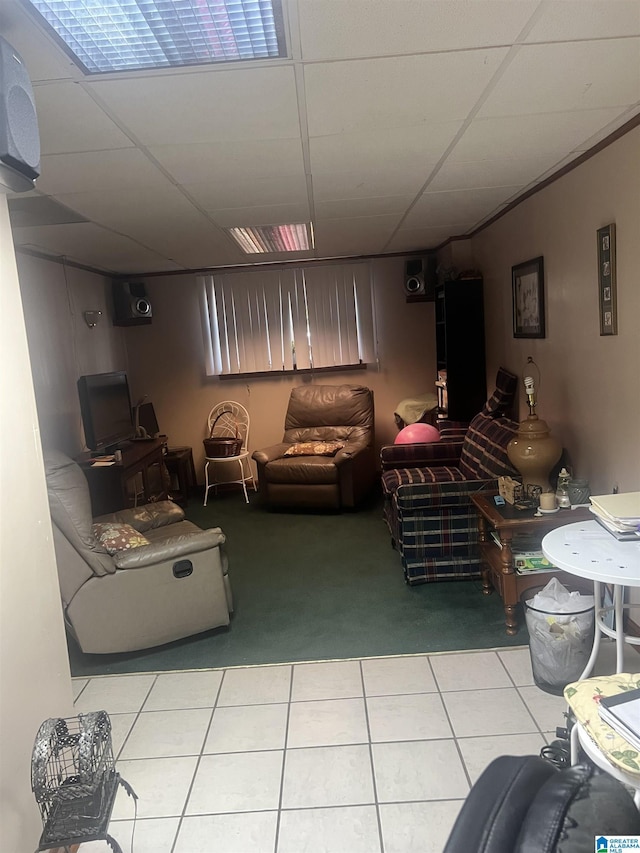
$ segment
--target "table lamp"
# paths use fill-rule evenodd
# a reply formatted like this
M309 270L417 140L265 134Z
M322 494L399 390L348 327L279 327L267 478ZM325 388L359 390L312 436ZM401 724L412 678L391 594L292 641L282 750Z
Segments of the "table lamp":
M534 378L529 375L524 378L525 388L529 410L526 420L520 422L517 435L507 444L507 453L509 460L522 476L525 493L529 486L539 486L543 491L550 491L549 473L561 457L562 446L550 433L547 423L536 416L536 391ZM529 364L534 362L529 358Z

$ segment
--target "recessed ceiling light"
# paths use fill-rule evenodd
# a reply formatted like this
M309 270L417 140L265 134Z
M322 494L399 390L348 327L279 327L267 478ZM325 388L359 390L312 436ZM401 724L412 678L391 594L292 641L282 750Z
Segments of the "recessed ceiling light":
M281 0L28 0L58 37L77 62L89 73L94 73L182 66L239 60L274 58L286 55Z
M308 250L314 246L313 231L310 223L235 227L227 229L230 234L246 254L291 252Z

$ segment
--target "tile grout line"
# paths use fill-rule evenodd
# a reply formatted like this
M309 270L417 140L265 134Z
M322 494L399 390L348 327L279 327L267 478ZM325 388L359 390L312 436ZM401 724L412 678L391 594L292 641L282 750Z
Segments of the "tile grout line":
M380 848L381 853L385 853L385 847L384 838L378 793L373 750L369 712L364 674L361 658L359 664L359 670L361 682L363 702L368 740L368 749L374 801Z

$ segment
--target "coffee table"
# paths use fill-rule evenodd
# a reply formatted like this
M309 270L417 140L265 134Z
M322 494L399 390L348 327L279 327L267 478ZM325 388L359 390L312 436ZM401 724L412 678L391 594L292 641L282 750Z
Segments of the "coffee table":
M624 644L640 645L640 638L624 634L624 611L634 608L640 608L640 604L624 604L624 587L640 587L640 541L619 541L594 520L566 525L549 533L542 539L542 550L548 560L570 574L592 581L596 606L595 632L592 653L579 680L586 678L591 672L597 658L602 634L616 639L616 673L623 672ZM602 603L602 587L606 584L613 586L613 605L605 608ZM613 627L607 626L605 619L612 610L614 615Z
M495 588L502 597L504 605L506 633L514 636L518 631L517 613L521 594L534 586L544 586L555 575L563 584L572 583L572 578L559 571L517 573L514 564L512 546L514 533L526 533L541 541L550 530L577 520L587 520L593 517L589 510L584 508L564 509L552 514L536 515L536 509L519 510L507 503L497 507L492 494L474 494L471 499L478 512L479 534L482 571L483 593L490 594ZM492 532L496 533L499 543L494 540Z

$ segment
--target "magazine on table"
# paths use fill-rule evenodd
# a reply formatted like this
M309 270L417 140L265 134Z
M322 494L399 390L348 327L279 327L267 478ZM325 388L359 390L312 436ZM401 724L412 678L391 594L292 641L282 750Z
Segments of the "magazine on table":
M634 747L640 751L640 687L614 696L601 698L599 705L599 711L600 717Z

